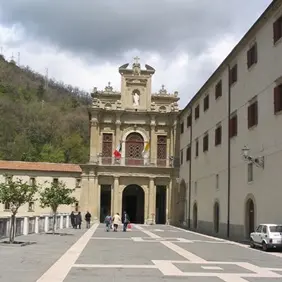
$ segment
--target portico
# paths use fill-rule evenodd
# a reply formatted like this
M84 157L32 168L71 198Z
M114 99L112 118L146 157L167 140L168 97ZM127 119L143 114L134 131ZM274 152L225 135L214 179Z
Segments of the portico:
M132 221L138 223L167 223L171 216L172 209L171 204L172 190L176 184L175 180L178 176L178 155L175 155L178 105L178 92L170 94L162 87L159 93L151 93L152 74L156 71L150 66L145 64L145 69L141 69L140 63L135 60L131 70L126 63L118 69L121 76L121 92L114 91L110 83L105 87L104 91L98 91L95 87L92 95L93 99L92 105L89 109L90 131L90 156L89 163L81 166L83 171L82 178L82 188L80 202L80 207L82 211L90 210L94 221L103 221L106 215L127 211Z

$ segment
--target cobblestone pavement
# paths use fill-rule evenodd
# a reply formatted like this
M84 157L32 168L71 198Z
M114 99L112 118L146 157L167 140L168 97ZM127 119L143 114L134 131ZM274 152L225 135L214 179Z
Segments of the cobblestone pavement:
M94 225L88 230L67 250L66 246L71 244L69 242L59 248L60 243L48 242L54 249L48 253L61 251L61 257L56 261L54 254L52 258L53 263L51 267L44 263L46 269L42 272L37 270L37 260L33 265L29 265L27 272L31 272L32 266L36 274L41 273L37 277L29 275L29 280L24 278L23 266L19 272L15 270L15 276L18 280L8 279L0 281L15 282L21 281L52 282L72 282L76 281L85 282L91 281L108 282L136 281L165 282L187 281L194 282L263 282L282 281L282 253L276 252L270 252L266 253L259 250L250 249L248 246L199 234L169 226L158 226L134 225L130 232L105 232L104 225ZM2 249L0 249L0 260L2 261ZM2 262L1 262L0 267L2 273ZM30 246L21 249L29 248L34 246ZM42 257L47 254L43 252ZM40 247L40 243L35 246Z

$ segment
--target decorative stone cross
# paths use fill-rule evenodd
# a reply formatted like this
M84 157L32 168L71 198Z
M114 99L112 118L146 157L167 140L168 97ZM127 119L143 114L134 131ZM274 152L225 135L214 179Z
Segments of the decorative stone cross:
M164 89L165 91L165 85L162 84L161 86L163 91Z
M138 64L140 59L137 55L135 58L134 56L134 60L135 62L133 63Z
M111 85L111 82L108 82L108 87L112 86Z

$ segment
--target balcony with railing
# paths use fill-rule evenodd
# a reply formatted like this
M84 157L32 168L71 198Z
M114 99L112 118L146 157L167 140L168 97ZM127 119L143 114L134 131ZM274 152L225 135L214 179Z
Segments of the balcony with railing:
M113 157L109 157L99 156L98 160L98 164L100 165L109 166L124 166L145 167L157 167L170 168L177 167L177 162L174 157L172 157L165 159L160 159L140 158L133 158L123 157L119 158Z

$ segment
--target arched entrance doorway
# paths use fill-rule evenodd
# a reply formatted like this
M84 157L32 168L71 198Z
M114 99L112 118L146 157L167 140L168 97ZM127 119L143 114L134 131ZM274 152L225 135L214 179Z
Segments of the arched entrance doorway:
M198 213L197 203L194 203L193 208L193 228L196 229L197 229L197 221L198 217L197 213Z
M219 203L217 202L215 202L214 207L214 232L217 233L219 232L219 225L220 221L219 216L220 218L220 212Z
M125 164L130 165L139 165L143 164L143 158L142 153L144 146L144 140L140 133L134 132L128 135L126 139L125 154Z
M123 190L122 199L122 212L126 211L128 214L132 223L139 223L144 224L144 191L139 185L131 184L133 185L129 185Z
M246 237L250 238L249 237L250 233L255 231L255 210L254 201L250 198L249 198L246 203L245 216L245 221Z

